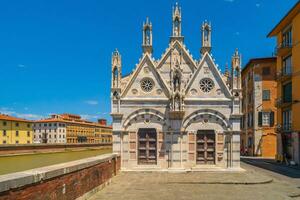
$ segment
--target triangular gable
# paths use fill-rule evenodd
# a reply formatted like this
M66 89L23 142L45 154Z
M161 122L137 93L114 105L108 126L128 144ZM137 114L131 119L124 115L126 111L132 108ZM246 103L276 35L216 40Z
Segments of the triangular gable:
M146 66L148 66L155 77L156 81L161 85L162 90L168 98L170 93L170 92L165 82L161 77L159 73L158 73L154 63L148 53L145 53L138 66L134 72L133 73L129 81L125 87L124 86L125 90L122 92L121 97L125 97L137 78L143 68L148 61L149 65Z
M192 86L195 82L196 79L199 78L200 74L199 75L200 71L203 71L203 67L206 62L207 64L207 66L212 74L213 77L216 81L220 87L222 93L224 93L225 97L229 98L232 96L228 87L225 83L220 72L217 68L212 58L209 53L206 52L199 63L199 65L196 71L191 78L188 83L185 89L186 94L188 94L190 91ZM196 84L198 84L197 82Z
M181 43L177 40L174 41L174 42L170 44L168 48L167 48L165 52L162 56L160 60L157 65L157 67L158 69L162 67L169 55L170 55L172 48L178 47L183 50L184 56L186 56L188 60L192 65L194 69L193 69L194 71L197 67L197 66L191 55L189 53L184 44Z

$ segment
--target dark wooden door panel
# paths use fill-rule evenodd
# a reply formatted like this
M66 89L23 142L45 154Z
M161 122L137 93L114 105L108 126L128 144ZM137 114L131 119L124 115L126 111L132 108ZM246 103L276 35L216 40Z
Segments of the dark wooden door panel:
M156 164L157 162L157 135L155 129L139 129L138 134L138 164Z
M197 158L196 160L197 164L215 164L215 135L214 131L208 131L204 130L202 131L198 131L197 134Z

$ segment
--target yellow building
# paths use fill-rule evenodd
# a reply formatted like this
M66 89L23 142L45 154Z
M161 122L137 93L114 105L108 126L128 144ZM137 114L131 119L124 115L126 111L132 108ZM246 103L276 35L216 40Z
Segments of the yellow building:
M277 45L276 49L277 57L277 72L278 94L277 102L276 104L278 109L277 116L278 118L277 131L280 137L277 143L277 158L281 160L285 158L290 161L294 161L300 165L299 143L300 144L299 138L300 130L300 1L298 1L294 7L287 13L268 35L268 37L277 37Z
M34 123L31 121L27 120L6 115L2 114L0 114L0 145L3 144L28 144L32 143L33 139L32 124Z

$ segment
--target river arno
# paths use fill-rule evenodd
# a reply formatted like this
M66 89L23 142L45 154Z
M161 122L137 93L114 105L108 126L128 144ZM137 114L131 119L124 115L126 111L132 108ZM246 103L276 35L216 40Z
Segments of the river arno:
M90 149L79 151L69 151L53 153L43 153L27 155L20 155L8 156L0 157L0 175L17 172L31 169L61 163L80 159L89 157L96 156L107 153L111 153L111 148L107 148L109 149Z

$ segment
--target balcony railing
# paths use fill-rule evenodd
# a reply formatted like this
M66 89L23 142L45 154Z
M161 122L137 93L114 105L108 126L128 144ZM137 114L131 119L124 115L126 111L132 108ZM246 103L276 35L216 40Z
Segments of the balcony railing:
M291 131L292 129L292 123L288 122L290 123L287 123L283 124L282 129L284 131Z
M281 79L283 78L292 76L292 66L285 66L287 67L282 67L282 70L281 71L277 71L276 77L277 79Z
M275 55L277 55L284 51L284 50L288 50L292 48L293 44L292 43L282 42L284 43L280 43L277 47L276 45L275 51Z

